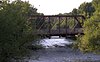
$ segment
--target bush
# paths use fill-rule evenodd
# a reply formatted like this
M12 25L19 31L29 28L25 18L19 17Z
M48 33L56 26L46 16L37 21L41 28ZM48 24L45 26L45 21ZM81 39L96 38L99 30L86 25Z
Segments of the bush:
M33 31L29 21L28 20L28 13L30 8L30 4L27 2L23 2L19 0L18 1L14 1L11 3L7 2L9 1L4 1L2 2L2 6L0 6L0 62L9 62L9 61L12 57L19 56L23 56L26 52L26 48L25 50L24 44L35 39L37 37L34 35L32 35L32 31Z
M80 41L79 46L80 50L85 51L94 51L99 50L100 52L100 15L96 15L94 16L93 16L85 22L84 27L84 33L85 35L80 38ZM98 21L98 22L97 23L97 21Z

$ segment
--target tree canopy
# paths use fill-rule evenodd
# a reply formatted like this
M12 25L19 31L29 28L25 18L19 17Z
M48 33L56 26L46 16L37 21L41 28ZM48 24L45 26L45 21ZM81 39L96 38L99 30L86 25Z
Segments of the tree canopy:
M91 17L87 18L86 19L86 20L84 24L84 33L85 35L81 37L80 36L80 41L79 46L80 50L85 51L100 51L100 6L99 8L100 4L100 0L94 0L91 2L87 4L91 7L91 10L87 10L89 11L85 10L88 8L84 6L86 3L83 3L82 6L81 4L79 8L80 10L84 8L86 9L82 10L82 12L84 12L88 13L87 17L88 15Z
M3 0L0 6L0 62L8 62L10 58L14 57L15 56L19 56L24 55L25 51L26 51L24 47L23 47L25 43L30 42L28 41L33 41L35 36L33 35L32 34L32 29L33 31L30 21L28 19L30 14L35 14L37 13L35 9L37 8L32 7L28 2L24 2L20 0L12 1L14 2L6 1ZM29 12L33 11L32 12L32 13Z

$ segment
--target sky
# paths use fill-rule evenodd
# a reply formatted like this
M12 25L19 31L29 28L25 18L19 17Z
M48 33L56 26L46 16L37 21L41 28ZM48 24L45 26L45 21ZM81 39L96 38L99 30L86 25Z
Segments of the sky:
M78 8L80 5L81 4L84 2L90 2L93 0L22 0L25 1L29 1L30 4L34 5L34 7L38 9L37 12L42 13L46 15L55 15L61 13L68 13L72 11L74 7L75 8Z

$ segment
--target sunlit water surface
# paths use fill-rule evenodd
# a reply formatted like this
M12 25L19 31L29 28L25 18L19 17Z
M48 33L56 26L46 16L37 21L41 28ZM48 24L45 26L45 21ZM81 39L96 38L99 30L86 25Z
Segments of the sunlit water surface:
M41 49L36 51L31 51L31 53L30 57L24 59L25 62L100 62L100 55L95 54L91 53L87 53L85 54L79 51L80 50L75 50L71 48L68 47L68 45L70 45L75 42L69 39L54 37L51 38L53 39L46 39L48 38L40 40L40 44L44 46L42 47L45 47L45 49Z

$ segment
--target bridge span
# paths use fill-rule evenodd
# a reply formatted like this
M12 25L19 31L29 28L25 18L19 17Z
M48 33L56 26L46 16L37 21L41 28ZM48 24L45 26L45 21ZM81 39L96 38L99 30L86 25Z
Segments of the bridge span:
M67 38L69 36L74 36L79 34L83 35L84 34L83 31L83 25L85 17L82 15L34 15L30 17L31 22L33 23L33 28L36 30L32 33L35 35L38 35L44 37L49 37L50 38L52 36L62 36Z

